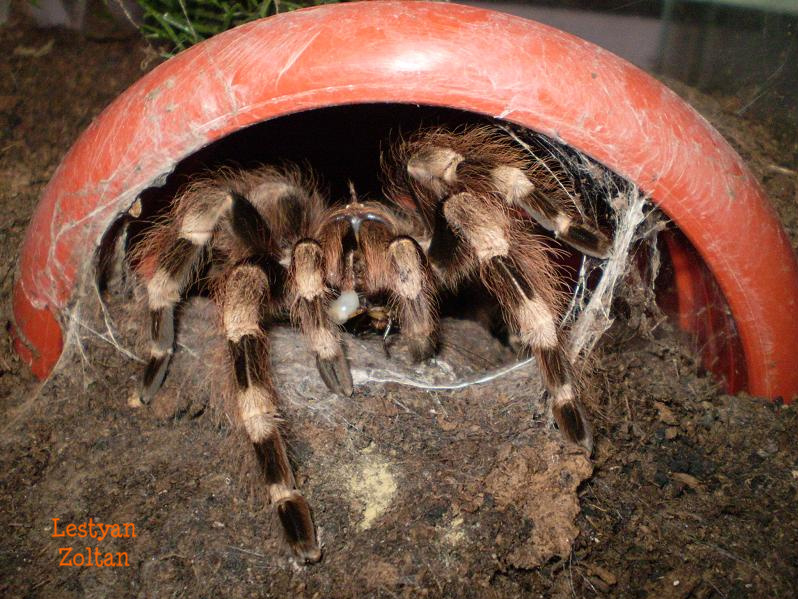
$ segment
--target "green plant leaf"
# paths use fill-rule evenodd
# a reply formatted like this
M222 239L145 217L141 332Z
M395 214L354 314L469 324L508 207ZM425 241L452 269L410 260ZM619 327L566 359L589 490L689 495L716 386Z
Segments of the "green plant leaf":
M165 56L170 56L199 42L231 28L254 20L305 7L333 3L345 0L174 0L137 0L143 11L142 21L139 28L143 36L158 43L162 43L168 46Z

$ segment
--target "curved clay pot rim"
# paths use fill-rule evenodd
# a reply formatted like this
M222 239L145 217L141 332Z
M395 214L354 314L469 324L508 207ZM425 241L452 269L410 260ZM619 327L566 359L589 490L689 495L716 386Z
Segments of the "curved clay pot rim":
M738 155L707 122L663 85L619 58L587 42L538 23L500 13L451 4L412 2L376 2L329 5L285 14L239 27L198 45L159 66L125 92L95 120L68 153L44 193L26 235L13 294L17 349L40 378L50 373L62 350L62 316L82 278L89 272L96 247L108 226L131 205L137 195L193 152L230 133L259 122L292 113L340 104L407 103L450 107L505 119L545 134L586 153L641 187L689 238L715 276L731 310L743 349L749 390L754 394L788 399L798 392L798 369L793 346L798 336L798 319L794 318L798 293L798 267L785 234L759 186Z

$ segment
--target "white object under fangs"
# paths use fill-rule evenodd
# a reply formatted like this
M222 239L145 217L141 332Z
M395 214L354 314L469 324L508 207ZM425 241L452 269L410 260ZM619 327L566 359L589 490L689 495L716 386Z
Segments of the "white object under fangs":
M346 323L359 308L360 302L358 295L354 290L343 291L328 307L328 315L334 322L340 325Z

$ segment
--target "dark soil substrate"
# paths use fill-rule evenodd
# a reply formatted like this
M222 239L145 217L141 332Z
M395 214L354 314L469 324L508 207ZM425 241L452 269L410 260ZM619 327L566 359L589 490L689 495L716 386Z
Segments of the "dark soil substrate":
M126 404L140 366L78 325L75 330L83 341L49 383L41 388L12 352L7 334L0 348L0 408L4 414L0 522L0 594L4 597L361 597L365 596L494 597L795 597L798 577L798 417L794 408L720 392L667 322L644 335L629 323L620 323L600 348L590 401L598 441L592 465L564 444L549 426L534 383L534 370L460 392L430 392L394 384L364 384L349 401L328 397L294 332L280 329L274 336L277 375L286 401L293 461L322 531L326 557L320 565L299 569L290 563L269 510L248 493L245 452L224 418L205 406L220 377L212 375L218 341L201 323L213 318L208 303L197 300L185 314L183 344L165 391L152 410L132 410ZM142 74L143 43L114 31L95 40L60 31L38 31L14 19L0 34L0 162L2 218L0 228L0 304L7 321L16 252L38 196L69 145L103 107ZM798 243L798 151L777 145L765 127L733 116L734 99L712 98L678 88L740 151L764 184L796 247ZM473 323L447 320L448 344L440 360L461 375L507 361L509 352ZM54 539L52 518L81 523L90 517L103 522L134 522L136 539ZM58 568L58 548L88 546L129 554L129 568ZM356 338L349 342L353 365L385 368L380 341ZM138 323L122 305L112 305L123 345L132 346ZM96 306L88 301L78 320L88 327L98 320ZM23 50L44 48L53 39L51 50L36 58Z

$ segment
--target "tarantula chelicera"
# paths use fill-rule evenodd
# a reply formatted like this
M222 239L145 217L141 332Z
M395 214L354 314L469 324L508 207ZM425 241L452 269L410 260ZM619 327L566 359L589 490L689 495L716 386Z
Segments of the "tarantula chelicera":
M348 396L354 391L350 369L342 347L339 327L358 314L371 313L383 329L395 322L416 360L432 357L438 345L439 325L437 299L440 292L477 277L497 300L509 328L516 332L521 344L536 355L555 419L565 438L591 452L592 437L558 328L560 306L557 274L545 245L533 233L534 221L586 255L605 257L610 243L601 232L575 218L562 201L547 193L547 184L528 154L497 128L473 127L454 132L442 129L423 131L396 145L385 164L386 198L380 202L351 201L347 205L326 203L311 178L296 167L265 167L250 171L224 171L189 185L173 204L166 219L146 233L137 250L140 263L150 263L146 284L151 326L151 353L141 383L140 400L148 404L163 383L175 341L174 311L187 289L199 276L210 277L229 349L229 367L235 382L238 416L254 448L263 479L294 555L307 562L319 561L321 553L309 507L296 485L280 431L279 398L270 376L267 332L270 321L286 311L301 328L323 380L332 392Z

